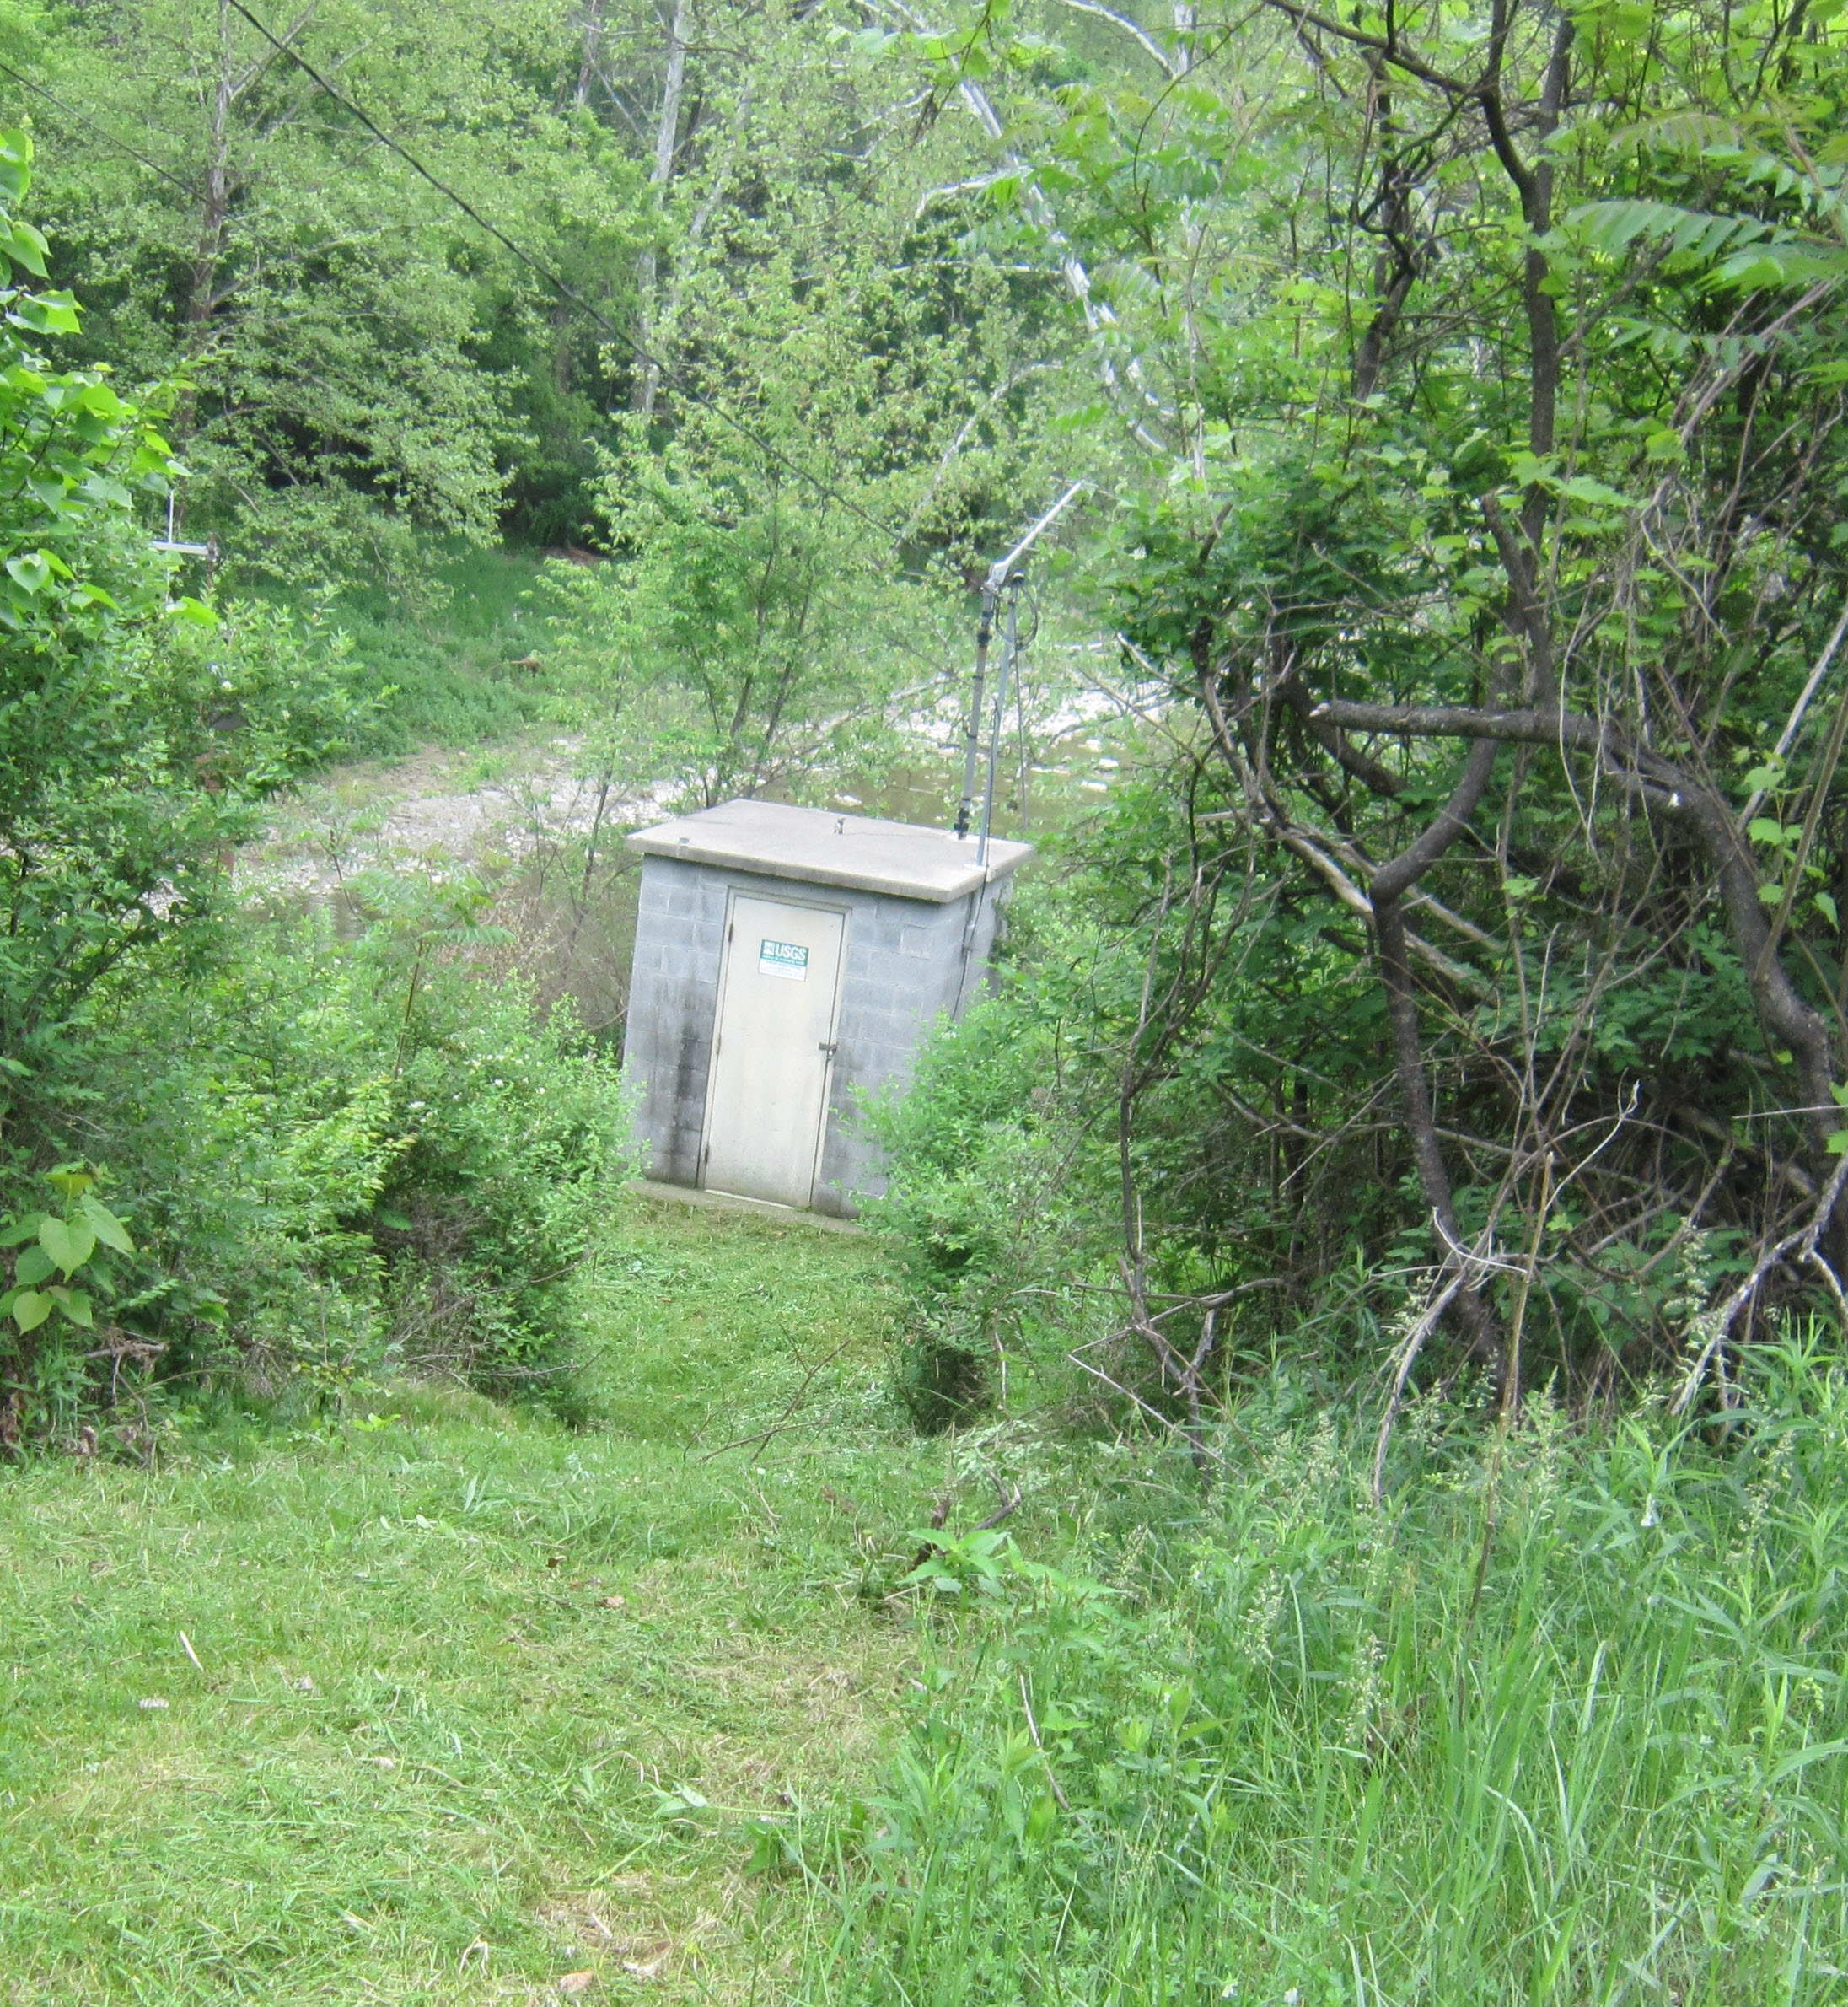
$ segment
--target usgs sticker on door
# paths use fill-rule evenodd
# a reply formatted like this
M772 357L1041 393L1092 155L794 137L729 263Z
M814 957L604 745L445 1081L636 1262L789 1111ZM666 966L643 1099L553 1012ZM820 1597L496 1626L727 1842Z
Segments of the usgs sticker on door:
M808 947L795 944L766 939L760 941L759 972L764 975L798 981L806 981L809 953Z

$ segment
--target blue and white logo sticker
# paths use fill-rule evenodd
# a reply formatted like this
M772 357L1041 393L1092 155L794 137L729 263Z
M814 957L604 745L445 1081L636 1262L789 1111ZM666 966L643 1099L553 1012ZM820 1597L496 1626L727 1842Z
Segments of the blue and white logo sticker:
M806 946L767 939L760 940L758 967L760 974L797 981L806 981L809 951Z

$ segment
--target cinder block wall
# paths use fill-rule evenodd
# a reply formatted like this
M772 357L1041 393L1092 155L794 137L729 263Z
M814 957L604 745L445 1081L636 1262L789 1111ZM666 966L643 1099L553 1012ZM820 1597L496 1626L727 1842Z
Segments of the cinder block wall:
M859 1198L884 1190L878 1153L855 1112L857 1099L909 1080L920 1039L937 1016L964 1009L983 985L1008 880L987 887L964 975L961 943L971 896L941 903L794 880L650 854L644 858L626 1038L625 1073L637 1096L637 1128L649 1153L649 1175L665 1181L696 1186L729 895L733 891L840 910L846 914L837 1046L814 1203L816 1211L851 1215Z

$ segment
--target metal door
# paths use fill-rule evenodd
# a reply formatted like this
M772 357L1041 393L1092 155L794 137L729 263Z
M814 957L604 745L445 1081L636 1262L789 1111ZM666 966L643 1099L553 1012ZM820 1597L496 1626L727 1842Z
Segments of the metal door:
M803 1208L810 1203L830 1077L845 915L837 911L734 894L723 964L712 1070L708 1094L703 1184L709 1188Z

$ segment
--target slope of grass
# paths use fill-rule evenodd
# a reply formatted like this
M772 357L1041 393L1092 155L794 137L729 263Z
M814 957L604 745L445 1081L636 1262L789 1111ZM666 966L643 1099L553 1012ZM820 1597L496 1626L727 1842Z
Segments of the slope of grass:
M536 595L545 560L540 551L511 547L462 551L433 565L428 590L413 601L380 582L354 582L341 592L330 618L350 637L364 686L394 691L371 745L358 750L374 755L402 754L422 744L467 748L570 718L576 686L551 664L545 613Z
M843 1892L818 1909L804 2007L1192 2007L1218 2000L1308 2007L1783 2007L1848 2000L1848 1380L1834 1342L1774 1355L1725 1434L1646 1413L1584 1437L1542 1402L1506 1441L1469 1426L1448 1440L1437 1409L1414 1419L1387 1508L1369 1501L1370 1430L1255 1402L1222 1439L1226 1472L1206 1500L1179 1461L1125 1447L1096 1489L1089 1532L1058 1574L967 1540L944 1558L947 1602L987 1605L926 1671L931 1699L859 1828L825 1827L806 1843Z
M745 1999L785 1958L785 1911L742 1875L750 1816L773 1822L871 1779L915 1655L911 1628L879 1599L905 1567L831 1499L875 1499L886 1531L916 1523L940 1466L895 1431L884 1398L884 1279L870 1243L744 1216L636 1205L610 1237L594 1342L610 1427L577 1434L456 1392L391 1389L337 1422L225 1416L198 1422L157 1470L59 1461L0 1472L0 2001L23 2004L547 2000L567 1974L587 1998ZM776 1423L814 1364L841 1346L797 1412L804 1426L701 1462L705 1451Z
M1818 2005L1848 1999L1847 1372L1813 1341L1767 1353L1751 1402L1722 1433L1644 1413L1586 1434L1540 1402L1507 1439L1431 1407L1405 1418L1385 1510L1367 1499L1367 1430L1280 1386L1227 1427L1211 1490L1159 1445L1063 1445L1020 1419L932 1445L898 1429L887 1389L890 1281L872 1240L635 1198L614 1227L591 1297L598 1428L573 1433L460 1394L400 1388L341 1418L201 1417L158 1469L41 1462L0 1477L0 2002L430 2003L639 1998L848 2007L1201 2007L1218 2000L1312 2007ZM894 1597L948 1468L949 1527L918 1599ZM1000 1481L1026 1500L1003 1528L980 1531Z

